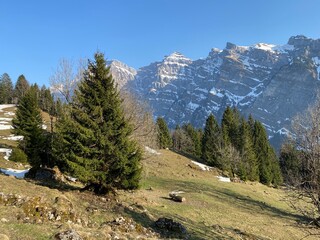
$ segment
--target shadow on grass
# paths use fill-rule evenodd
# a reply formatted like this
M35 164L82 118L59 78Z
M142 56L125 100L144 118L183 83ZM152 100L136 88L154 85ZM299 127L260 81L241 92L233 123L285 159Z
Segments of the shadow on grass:
M37 180L29 178L25 178L25 180L33 183L37 185L38 185L50 188L50 189L54 189L62 191L73 191L77 190L80 191L84 188L83 187L71 185L66 183L60 182L53 180L49 179L51 180L46 179L42 180Z
M181 223L187 230L187 235L171 232L165 230L157 228L154 222L158 219L155 219L146 213L141 213L131 210L127 208L124 212L127 214L136 222L147 228L151 228L155 232L160 233L161 238L176 239L192 239L196 240L205 239L234 239L229 237L225 236L214 231L214 228L210 229L203 224L195 222L190 219L182 218L184 217L176 215L164 216L170 218L177 222ZM163 217L163 213L158 212L153 210L153 214L158 216Z
M299 222L307 222L311 220L303 216L298 214L292 213L268 204L266 202L253 199L249 196L242 195L229 189L212 186L202 182L182 181L177 181L169 179L158 179L158 181L161 181L161 185L165 186L169 186L176 189L180 189L188 193L195 194L199 193L199 190L203 194L216 199L222 202L227 202L230 206L235 206L240 209L244 209L250 212L256 212L262 215L276 216L280 218L289 219Z

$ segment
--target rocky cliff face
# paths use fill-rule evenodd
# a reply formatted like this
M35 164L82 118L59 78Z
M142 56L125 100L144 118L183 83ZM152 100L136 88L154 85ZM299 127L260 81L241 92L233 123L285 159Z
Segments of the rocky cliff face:
M193 61L177 52L165 57L161 62L156 62L135 71L131 68L129 76L119 74L126 68L111 68L116 79L120 75L124 86L150 102L156 116L164 116L170 127L183 123L189 122L198 127L202 127L208 115L212 112L219 120L226 106L235 106L246 115L251 114L265 125L271 138L279 134L286 134L290 128L291 120L297 113L301 112L314 102L317 91L320 85L320 39L316 40L300 36L296 36L289 39L288 44L281 46L261 43L251 46L238 46L229 42L224 50L212 49L207 58Z

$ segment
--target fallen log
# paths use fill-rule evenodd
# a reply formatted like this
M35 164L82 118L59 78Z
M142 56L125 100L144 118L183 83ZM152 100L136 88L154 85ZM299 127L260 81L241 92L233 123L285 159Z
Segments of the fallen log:
M169 196L173 201L180 202L184 202L186 201L185 197L183 197L177 194L185 193L183 192L171 192L170 191Z

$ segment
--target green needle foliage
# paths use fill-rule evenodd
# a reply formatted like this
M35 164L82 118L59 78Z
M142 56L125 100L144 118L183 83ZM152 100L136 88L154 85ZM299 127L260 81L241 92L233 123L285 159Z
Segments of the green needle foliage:
M221 132L218 124L215 118L212 114L210 114L206 121L206 124L204 130L202 141L202 159L209 165L221 168L223 167L220 161L221 161L221 155L220 157L222 145Z
M54 151L57 159L65 170L87 185L87 188L93 190L98 193L103 193L116 188L125 189L134 189L138 187L141 172L141 168L139 163L141 158L141 151L135 142L130 139L132 128L125 119L123 111L121 107L121 101L109 68L106 66L106 62L102 53L96 53L94 57L94 61L90 61L76 92L68 114L61 116L57 126L57 134L56 145Z
M172 141L169 130L167 124L163 118L159 117L156 122L158 135L158 143L160 148L163 149L170 148L172 145Z
M44 147L45 141L45 135L42 126L43 122L42 121L41 112L38 106L37 88L33 85L20 100L17 109L15 117L12 121L13 129L13 134L25 136L23 140L19 142L19 148L23 150L26 154L28 156L28 160L32 167L39 168L46 160L46 155Z

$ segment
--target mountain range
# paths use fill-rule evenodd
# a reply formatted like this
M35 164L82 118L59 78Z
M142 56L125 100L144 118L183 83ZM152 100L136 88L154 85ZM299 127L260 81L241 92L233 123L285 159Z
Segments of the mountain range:
M109 62L111 71L119 86L132 92L144 100L148 101L156 117L160 116L165 118L170 128L174 128L177 124L190 123L197 127L203 127L206 119L211 112L220 120L226 106L235 106L246 116L252 114L254 118L262 122L267 130L270 138L276 146L279 141L279 136L288 134L293 117L299 113L303 112L310 104L314 103L320 84L320 39L313 39L298 35L289 38L288 43L284 45L277 45L261 43L250 46L239 46L228 42L223 50L213 48L205 59L192 60L178 52L174 52L162 60L136 70L118 61Z

